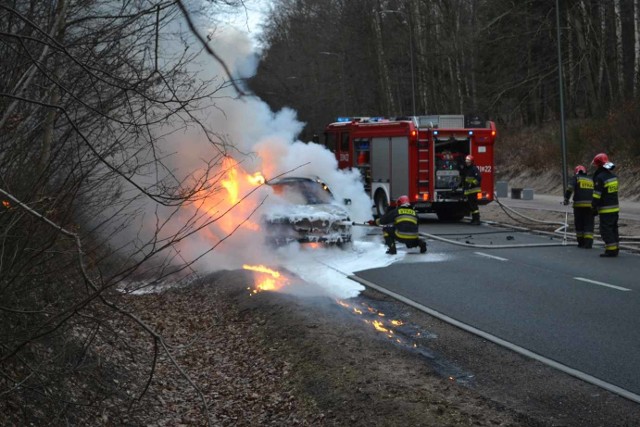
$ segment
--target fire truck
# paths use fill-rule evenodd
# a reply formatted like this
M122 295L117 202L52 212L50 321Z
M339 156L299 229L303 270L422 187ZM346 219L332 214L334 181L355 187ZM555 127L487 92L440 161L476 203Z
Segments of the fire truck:
M435 213L440 220L457 221L470 213L460 185L460 172L467 154L472 154L481 173L481 191L478 195L478 201L481 206L494 200L494 143L496 136L495 123L475 116L453 115L430 115L391 118L369 117L340 118L326 127L324 135L324 145L335 154L339 168L358 168L361 173L366 191L370 194L373 204L373 215L380 216L393 206L400 195L408 195L418 213Z

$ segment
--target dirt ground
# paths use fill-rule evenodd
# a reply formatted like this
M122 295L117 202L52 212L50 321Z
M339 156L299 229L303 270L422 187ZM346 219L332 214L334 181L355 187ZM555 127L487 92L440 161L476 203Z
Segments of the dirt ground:
M303 299L279 293L263 292L251 296L247 288L251 286L252 276L242 271L229 271L216 274L186 288L130 298L149 322L159 327L177 356L177 360L198 386L207 402L211 425L230 426L296 425L315 426L634 426L640 418L640 405L629 401L475 337L375 292L367 291L356 299L338 302L319 297ZM160 363L149 391L127 424L136 425L202 425L206 423L199 397L179 376L175 369L165 361ZM391 333L378 331L372 323L382 313L404 323ZM356 313L355 309L371 314L368 318Z
M326 426L636 426L640 417L640 405L502 348L371 290L349 300L337 301L322 297L302 298L275 292L252 293L253 276L247 271L227 271L214 274L184 288L142 296L128 296L129 302L146 321L160 330L176 355L176 359L200 389L201 396L179 376L175 368L162 359L147 395L126 422L136 425L199 425L242 426L284 425ZM494 206L483 211L483 219L501 220L501 208ZM554 213L540 212L537 217L549 219ZM202 399L207 403L208 422L204 415Z

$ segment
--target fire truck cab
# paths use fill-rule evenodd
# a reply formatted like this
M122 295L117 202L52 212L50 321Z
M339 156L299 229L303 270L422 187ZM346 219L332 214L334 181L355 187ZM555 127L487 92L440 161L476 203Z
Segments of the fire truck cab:
M495 122L483 120L476 116L450 115L432 115L391 118L369 117L341 118L325 127L324 145L335 154L339 168L359 168L365 188L373 202L373 213L377 216L384 214L400 195L407 194L419 213L436 213L440 220L458 221L469 213L460 184L460 172L467 154L472 154L481 173L481 192L478 196L479 205L486 204L494 200L494 143L496 136Z

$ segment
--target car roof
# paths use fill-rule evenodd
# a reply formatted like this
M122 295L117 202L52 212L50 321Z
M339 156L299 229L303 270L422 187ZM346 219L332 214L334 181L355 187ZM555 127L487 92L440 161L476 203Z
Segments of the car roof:
M301 182L310 182L323 183L320 179L316 177L315 178L309 177L296 176L294 177L288 177L276 178L268 181L265 183L269 185L282 184Z

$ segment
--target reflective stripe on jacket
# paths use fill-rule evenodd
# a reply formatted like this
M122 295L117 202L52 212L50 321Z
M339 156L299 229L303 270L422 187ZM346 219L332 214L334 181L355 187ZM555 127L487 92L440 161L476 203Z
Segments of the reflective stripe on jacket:
M464 195L476 194L481 192L481 175L479 169L474 165L465 165L461 170L460 174L464 191Z
M614 213L619 212L618 191L618 180L617 176L607 169L599 168L594 175L594 186L592 206L597 210L598 214Z
M418 218L415 210L410 207L402 206L389 211L376 221L377 224L382 225L392 225L393 223L395 237L404 240L411 240L419 238L418 222Z
M593 194L594 184L593 179L585 175L582 174L573 176L569 184L565 193L565 199L569 199L573 192L573 208L591 208L593 199Z

